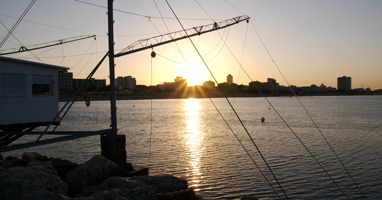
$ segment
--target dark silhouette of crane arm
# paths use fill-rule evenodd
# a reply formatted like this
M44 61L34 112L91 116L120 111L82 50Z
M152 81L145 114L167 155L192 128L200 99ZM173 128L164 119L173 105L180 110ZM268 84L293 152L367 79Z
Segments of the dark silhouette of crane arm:
M245 15L230 19L220 22L215 22L211 24L190 28L188 29L161 35L145 39L139 40L128 46L115 55L115 57L118 57L126 55L148 49L158 46L173 42L191 37L196 36L214 31L228 27L232 25L237 24L243 21L247 21L248 22L250 18Z

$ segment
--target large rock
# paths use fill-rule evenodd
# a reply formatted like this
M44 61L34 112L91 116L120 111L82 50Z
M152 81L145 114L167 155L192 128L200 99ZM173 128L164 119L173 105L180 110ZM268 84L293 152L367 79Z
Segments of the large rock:
M72 195L80 191L82 187L96 185L100 183L107 178L112 176L116 176L122 173L121 172L120 168L113 162L107 159L100 155L95 156L72 171L68 172L65 177L65 181L69 187L69 194Z
M187 190L173 191L175 192L165 193L158 193L157 195L157 199L160 200L202 200L202 198L196 195L193 189L185 189Z
M129 180L132 178L124 177L120 177L114 176L116 177L110 177L108 178L98 185L94 186L89 186L82 188L82 190L77 194L76 195L77 197L82 196L86 197L91 195L99 191L103 191L117 189L132 189L146 186L144 182L143 181L135 180Z
M157 189L157 193L165 193L172 192L180 190L184 190L188 188L188 185L186 180L180 177L168 174L157 174L159 175L150 176L132 177L131 180L135 180L142 181L147 185L149 185L153 186Z
M120 200L157 200L157 198L155 192L155 188L151 186L146 186L142 187L139 187L131 189L122 189L118 188L109 190L97 191L90 196L86 197L81 197L73 198L73 200L103 200L107 199Z
M139 196L138 194L142 194L144 196L150 196L150 198L144 198L147 199L151 199L151 192L152 189L156 197L152 199L169 200L197 200L202 199L196 195L192 189L187 189L187 182L182 178L167 174L162 174L158 175L151 176L131 177L111 177L105 180L98 185L85 187L75 196L81 199L93 199L96 197L112 195L116 194L116 193L121 195L120 198L135 199L130 195ZM148 188L150 191L147 191Z
M1 163L0 169L8 169L14 167L25 167L29 161L24 160L11 156L9 156L2 162Z
M0 199L48 199L55 196L55 199L66 199L68 189L66 184L57 176L56 177L56 172L49 162L39 162L35 161L30 163L25 167L13 167L6 170L0 172Z
M50 160L47 156L39 154L35 152L25 152L22 156L22 160L31 161L48 161Z
M59 175L64 181L65 177L66 173L67 173L73 170L79 166L80 165L67 160L63 160L58 158L51 158L52 166L56 169L57 173L58 177Z

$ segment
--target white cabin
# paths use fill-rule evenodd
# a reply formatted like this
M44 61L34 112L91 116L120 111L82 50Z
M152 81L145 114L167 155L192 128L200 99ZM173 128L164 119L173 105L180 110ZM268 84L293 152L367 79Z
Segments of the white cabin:
M36 126L48 125L56 115L58 112L58 71L67 71L69 68L34 62L5 57L0 57L0 130L5 130L19 128L23 127L24 128Z

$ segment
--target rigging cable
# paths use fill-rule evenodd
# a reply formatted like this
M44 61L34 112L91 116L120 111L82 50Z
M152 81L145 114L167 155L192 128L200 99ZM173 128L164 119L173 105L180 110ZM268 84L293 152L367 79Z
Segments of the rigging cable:
M166 23L158 6L159 5L157 5L155 0L153 0L156 7L159 13L166 28L168 32L169 34L170 32L170 31ZM190 67L189 63L188 63L186 58L185 57L183 53L180 49L180 48L175 40L175 44L183 59L186 63L187 66ZM172 37L172 36L171 34L170 37ZM174 38L170 38L172 39Z
M299 141L302 145L308 152L311 156L326 174L336 186L342 193L347 199L349 199L342 189L341 188L334 180L327 171L316 158L313 154L302 141L293 130L281 115L271 103L268 99L261 91L257 86L255 83L256 90L257 89L276 113L282 120L294 135ZM251 82L253 81L249 75L246 71L242 66L228 46L226 45L231 54L242 69L246 75L250 78Z
M240 140L237 135L232 128L228 122L224 117L223 115L217 107L215 103L213 102L211 98L209 98L210 102L211 102L215 109L221 117L227 126L233 134L234 136L237 140L246 153L250 158L251 160L255 165L259 171L265 179L270 187L271 187L274 192L278 197L280 200L281 198L275 189L266 176L254 159L249 152L242 142Z
M92 53L87 60L86 62L78 73L75 77L75 78L78 77L86 66L92 56Z
M62 51L62 64L64 65L61 65L65 67L65 57L64 50L64 46L62 43L61 45L62 49L61 47ZM61 64L61 63L60 62L60 64Z
M98 58L97 53L98 55L98 48L97 39L98 38L94 37L95 45L95 61L97 64ZM99 101L95 101L97 102L96 105L97 103L96 110L96 114L97 112L96 119L96 127L98 126L98 122L99 106ZM97 72L97 79L99 78L98 76L99 74L97 70L96 74Z
M36 59L43 63L44 63L41 59L36 56L36 55L29 51ZM24 46L22 42L19 40L11 33L12 37L14 37L19 43L20 44L23 46ZM0 21L1 24L9 31L7 27Z
M274 60L270 53L266 47L264 43L260 37L252 22L252 25L259 39L262 44L268 55L279 72L283 78L286 82L288 86L289 87L303 109L306 113L311 121L322 137L333 153L337 159L344 169L345 171L356 185L359 190L363 196L365 199L366 197L361 189L353 177L350 173L337 154L334 149L324 135L321 130L315 122L314 120L301 101L294 91L284 75L281 71L277 64ZM338 188L342 191L343 193L342 189ZM331 178L329 175L329 174L327 175ZM347 197L345 194L344 195Z
M286 82L296 98L297 98L300 104L308 115L311 120L320 133L322 137L323 137L327 144L331 149L334 154L337 158L346 172L350 177L365 198L366 198L364 194L349 172L344 165L340 159L319 128L311 116L293 90L283 74L276 63L268 50L265 45L257 31L252 21L251 22L251 23L259 39L267 53L270 58ZM302 145L327 175L331 180L345 196L348 200L349 199L342 189L339 186L320 163L305 145L302 141L283 118L280 113L276 110L270 102L261 91L257 86L255 83L255 86L257 89L270 105L277 114L283 121ZM242 13L242 12L226 0L226 2L236 9ZM246 74L250 79L252 81L253 81L248 74L241 65L239 66L243 68L243 69ZM234 54L230 51L232 55Z
M151 155L152 141L153 123L153 100L151 96L150 101L150 114L151 112L150 121L150 129L149 146L149 164L148 166L150 169L151 165ZM152 51L151 56L151 62L150 75L150 79L151 83L149 84L153 85L153 58L155 58L156 54L154 51Z
M10 35L12 35L13 32L22 20L32 7L36 1L37 0L32 0L32 1L28 6L25 11L24 11L20 17L8 33L4 38L0 44L0 48L2 47L5 42L6 42Z
M78 62L82 62L80 61L84 58L85 54L86 56L88 52L93 45L94 42L96 42L96 56L98 52L97 51L97 44L96 37L94 37L94 39L84 54L82 54L82 56L77 62L77 63L72 66L71 69L72 70L80 63Z
M265 158L256 144L246 128L243 123L240 119L239 115L237 113L228 99L228 98L221 87L218 85L219 88L225 97L228 103L233 110L235 114L239 120L247 134L256 148L270 172L282 191L287 199L289 199L287 195L270 167ZM216 79L208 66L205 62L199 51L193 42L191 38L188 38L195 49L199 55L201 59L205 64L206 67L215 81L217 83L218 83ZM184 31L185 31L186 35L188 35L185 29L170 5L167 0L166 1L172 12L177 19L177 20Z
M242 147L243 147L247 154L258 169L262 175L268 183L277 196L278 196L280 200L281 198L273 186L269 181L268 179L257 164L253 158L249 153L248 151L239 139L229 124L224 118L224 117L218 109L214 102L213 102L211 98L209 98L209 99L214 106L216 110L217 110L219 114L225 122L228 127L229 127L236 138L239 142ZM183 58L189 67L190 67L187 61L182 52L177 44L176 45ZM156 0L153 0L155 4L157 7L159 13L161 14L161 13L155 1ZM163 18L163 21L169 33L169 30ZM200 53L198 51L199 55L200 57ZM169 4L170 8L172 7ZM205 63L204 63L205 65L207 64ZM174 14L176 17L175 13ZM154 27L156 28L155 25ZM227 36L228 38L228 33Z
M52 120L49 125L45 128L43 132L38 138L35 142L39 141L44 134L46 132L56 119L60 119L59 120L60 123L64 118L71 107L74 103L77 98L79 93L81 93L90 80L94 74L98 69L105 59L109 54L109 52L107 52L95 67L90 73L85 80L80 86L72 95L67 101L57 114ZM70 103L69 107L66 109L63 115L64 116L59 117L59 116L63 111L69 103ZM52 131L53 132L54 132L58 125L56 125Z
M63 30L75 32L85 34L91 34L89 33L83 32L70 29L60 27L52 25L42 23L29 20L25 19L23 21L36 24L40 25L45 26L51 27ZM3 14L0 14L0 16L4 16L10 18L16 19L18 18L7 15Z
M165 59L178 64L186 65L188 64L184 63L177 61L171 59L159 54L156 54L159 56ZM206 63L210 63L211 62L216 58L218 57L216 56L219 56L224 47L224 43L221 49L220 47L219 53L218 51L216 55L214 55L214 57L207 61L206 62ZM196 63L198 64L193 64L193 66L204 65L204 63ZM178 50L177 51L185 55L188 55L186 54L185 53ZM227 33L226 40L228 39L228 35ZM231 27L226 28L228 29Z
M115 11L136 16L140 17L144 17L149 19L150 18L156 18L161 19L159 18L165 19L169 19L176 20L176 18L166 17L160 16L162 17L155 16L151 16L139 14L126 11L116 9L112 9ZM107 8L107 7L91 3L79 0L73 0L75 1L86 4L91 5L97 7L103 8ZM181 18L179 19L186 20L211 20L209 19L199 19L185 18Z

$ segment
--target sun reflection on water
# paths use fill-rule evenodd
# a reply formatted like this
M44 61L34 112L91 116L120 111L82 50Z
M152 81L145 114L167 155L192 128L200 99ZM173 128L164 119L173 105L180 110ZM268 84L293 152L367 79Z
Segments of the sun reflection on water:
M186 151L189 157L188 161L190 165L188 171L188 176L191 178L190 187L194 188L195 191L200 191L199 187L201 182L202 177L201 168L201 159L204 146L203 144L204 134L201 129L201 127L199 101L198 99L186 99L185 102L185 108L184 106L185 113L186 131L184 132L184 136Z

